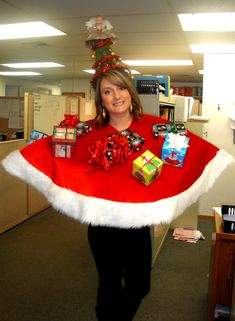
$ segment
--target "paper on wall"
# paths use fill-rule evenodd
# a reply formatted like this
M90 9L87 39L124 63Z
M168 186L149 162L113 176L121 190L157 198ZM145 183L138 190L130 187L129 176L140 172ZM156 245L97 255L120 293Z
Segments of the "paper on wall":
M84 107L85 112L84 112L86 116L92 115L92 102L85 102L85 109Z

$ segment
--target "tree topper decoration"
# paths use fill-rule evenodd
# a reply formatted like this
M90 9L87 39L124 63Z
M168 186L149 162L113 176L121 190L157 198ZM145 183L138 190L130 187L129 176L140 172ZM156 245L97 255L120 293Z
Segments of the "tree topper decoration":
M115 34L111 32L113 28L110 22L101 16L96 16L98 17L93 17L88 20L85 24L88 32L88 36L86 42L86 46L93 51L92 58L95 58L95 62L92 67L95 71L95 75L91 81L93 88L95 88L96 82L97 77L101 74L109 70L120 69L130 72L127 66L120 65L121 58L112 51L111 46L118 38Z
M88 20L85 24L87 28L89 34L87 40L97 39L101 39L110 38L114 42L115 39L119 39L118 38L115 34L111 33L111 31L113 28L113 27L109 21L105 19L101 16L96 16L98 17L93 17Z

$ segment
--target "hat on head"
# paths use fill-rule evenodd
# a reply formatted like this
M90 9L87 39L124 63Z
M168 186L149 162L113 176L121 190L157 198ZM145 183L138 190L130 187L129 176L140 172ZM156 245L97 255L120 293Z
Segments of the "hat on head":
M92 58L94 58L95 62L92 67L96 71L91 81L93 88L95 88L96 80L100 74L107 72L109 70L119 69L124 70L130 73L130 72L127 66L121 64L121 58L112 51L111 46L119 38L115 34L111 32L113 28L110 22L100 15L96 17L92 17L86 24L88 35L86 42L87 47L93 51Z

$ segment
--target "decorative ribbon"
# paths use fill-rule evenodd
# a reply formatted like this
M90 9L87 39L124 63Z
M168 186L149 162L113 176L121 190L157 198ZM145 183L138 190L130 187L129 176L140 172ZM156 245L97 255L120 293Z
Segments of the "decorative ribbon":
M167 142L169 143L168 148L173 148L179 151L183 148L185 148L189 147L189 146L186 140L186 136L181 135L177 133L178 134L170 133L169 133L166 138Z
M105 39L103 39L99 41L99 42L92 46L92 50L94 51L98 48L102 47L106 45L112 45L113 43L113 41L109 38Z
M75 140L74 136L76 132L76 128L75 130L74 127L56 126L55 125L53 132L53 138L54 142L58 141L60 140L65 142L68 141L75 141Z
M128 157L128 153L129 145L128 140L123 136L119 134L115 134L104 139L98 138L93 145L88 146L88 149L91 155L91 159L89 161L90 164L93 164L99 169L109 170L111 164L124 164Z
M112 55L113 54L103 57L94 63L92 67L94 69L96 69L96 67L101 65L102 63L112 60L120 60L120 57L116 55Z
M110 64L103 67L100 70L96 71L96 72L92 80L91 79L91 83L94 83L98 76L103 73L107 72L109 70L117 69L121 69L126 71L130 73L130 71L126 66L122 66L117 63L118 64Z
M64 117L65 119L61 121L59 125L62 126L71 127L76 128L79 122L79 118L78 115L64 114Z
M144 160L145 162L143 166L140 168L143 168L146 164L146 166L148 165L152 165L156 171L155 175L159 174L158 173L158 167L153 161L153 157L154 159L155 155L153 156L146 157L146 155L142 155L144 154L140 155ZM152 172L153 172L153 170L149 170Z

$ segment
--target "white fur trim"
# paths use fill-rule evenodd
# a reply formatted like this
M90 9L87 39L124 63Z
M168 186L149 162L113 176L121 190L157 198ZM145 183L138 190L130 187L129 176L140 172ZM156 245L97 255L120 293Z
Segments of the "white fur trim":
M28 163L18 150L9 154L1 163L8 172L22 179L33 186L44 195L55 209L67 215L84 223L91 223L94 225L99 225L112 226L126 228L133 227L137 228L143 226L164 223L169 223L185 211L185 209L197 201L199 197L210 189L220 175L234 160L232 156L223 150L219 150L216 155L207 165L202 174L192 186L185 191L172 197L149 203L123 203L92 197L88 197L58 186L53 183L51 179Z

